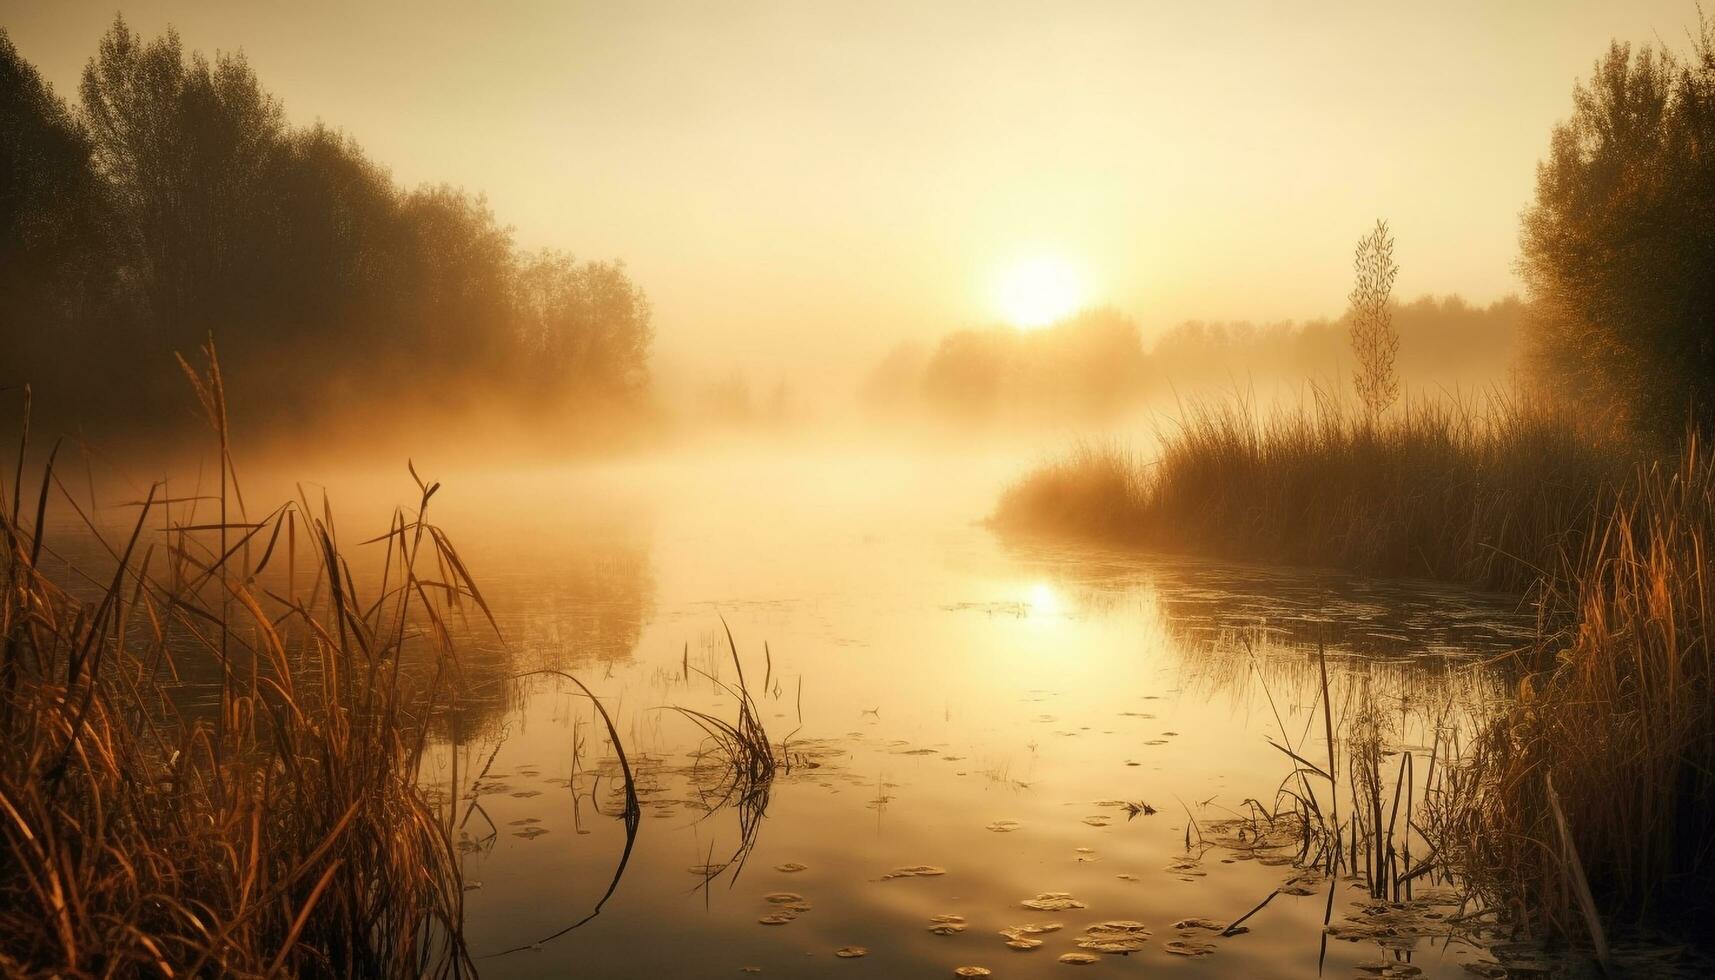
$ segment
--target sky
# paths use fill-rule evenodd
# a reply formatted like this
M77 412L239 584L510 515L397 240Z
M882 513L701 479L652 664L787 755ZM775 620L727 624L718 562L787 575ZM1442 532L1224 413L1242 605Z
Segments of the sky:
M1572 88L1613 40L1685 46L1699 14L1691 0L1441 0L1435 3L1189 2L861 2L528 3L175 0L26 3L0 0L0 25L62 95L74 98L78 76L117 9L146 37L175 25L188 49L242 51L295 123L319 120L348 132L404 185L442 181L484 193L522 247L561 247L583 258L622 259L655 304L658 355L671 364L788 372L807 364L865 366L891 345L1001 318L1009 270L1047 262L1074 270L1083 301L1120 307L1153 331L1189 318L1274 320L1341 314L1350 285L1352 245L1380 217L1397 237L1398 296L1456 292L1480 302L1517 292L1517 228L1554 123L1570 112Z

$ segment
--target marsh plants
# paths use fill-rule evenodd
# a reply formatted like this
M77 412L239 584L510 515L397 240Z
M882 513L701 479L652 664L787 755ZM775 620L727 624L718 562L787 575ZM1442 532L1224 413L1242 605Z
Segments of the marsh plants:
M454 703L459 668L448 617L461 609L487 616L487 606L454 547L427 516L438 485L419 480L416 512L397 511L385 533L367 542L384 550L378 584L364 590L353 577L328 502L298 498L259 516L247 510L228 448L224 386L211 348L204 369L188 372L221 448L218 487L170 494L159 483L129 505L129 527L112 536L68 487L56 444L33 475L24 464L28 427L0 507L0 971L9 975L458 976L473 972L462 935L463 891L452 826L459 800L456 770L451 793L430 793L420 773L425 746ZM55 546L92 541L100 554L73 564ZM82 526L51 535L50 515Z
M1147 465L1112 447L1086 447L1027 476L1005 494L993 521L1009 530L1078 535L1165 549L1448 580L1518 593L1537 607L1536 639L1495 665L1510 689L1506 697L1460 707L1461 724L1438 732L1420 800L1399 800L1413 773L1383 771L1376 728L1354 710L1338 726L1330 715L1324 741L1352 745L1345 771L1285 740L1295 768L1286 790L1325 866L1359 873L1376 896L1392 898L1426 864L1456 873L1466 898L1503 913L1516 927L1584 942L1603 955L1605 932L1639 925L1684 927L1715 903L1715 620L1711 592L1715 538L1715 462L1696 434L1660 457L1603 438L1524 399L1492 402L1482 414L1454 406L1411 406L1374 420L1323 398L1308 408L1263 417L1246 405L1203 406L1162 437L1161 457ZM1409 868L1398 840L1409 825L1431 853ZM1330 789L1343 782L1355 811L1336 819Z

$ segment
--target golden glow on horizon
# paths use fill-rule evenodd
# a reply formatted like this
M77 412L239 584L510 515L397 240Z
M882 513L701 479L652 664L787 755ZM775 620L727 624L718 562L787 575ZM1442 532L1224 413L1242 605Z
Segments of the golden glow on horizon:
M1038 329L1063 319L1077 311L1085 302L1086 287L1079 269L1064 257L1051 254L1037 254L1015 260L1000 273L996 283L995 300L1001 316L1010 324L1024 330Z
M377 0L279 5L197 1L7 3L0 21L21 55L75 103L83 69L118 11L146 39L175 26L187 51L241 50L296 126L322 122L347 134L404 188L447 184L487 195L500 227L513 226L517 245L624 261L655 310L661 375L748 370L754 380L814 371L817 387L851 386L900 340L933 345L945 331L1011 313L997 302L997 273L1023 249L1051 247L1074 261L1091 299L1133 316L1149 335L1191 319L1268 322L1339 316L1345 309L1354 239L1383 215L1398 235L1401 300L1453 291L1482 304L1524 287L1515 272L1520 212L1530 201L1553 124L1571 112L1570 90L1614 40L1681 47L1698 14L1688 0L1574 0L1444 5L1238 1L1223 4L966 0L846 4L753 0L740 4L618 4L587 0L502 5L477 17L468 1L418 0L408 18Z

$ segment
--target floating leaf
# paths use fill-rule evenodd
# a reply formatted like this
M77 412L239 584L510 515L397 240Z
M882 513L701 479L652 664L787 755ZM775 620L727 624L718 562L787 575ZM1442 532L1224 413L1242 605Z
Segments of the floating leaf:
M1047 923L1035 923L1012 927L1000 931L1000 935L1013 939L1016 939L1055 932L1064 928L1063 924L1058 922L1049 922Z
M1024 907L1040 911L1060 911L1086 908L1085 904L1072 898L1071 893L1061 892L1044 892L1034 898L1025 900L1020 904Z
M1130 920L1112 920L1087 927L1076 943L1077 947L1101 953L1123 955L1142 950L1151 935L1150 931L1143 923Z
M946 868L923 865L897 868L883 876L883 880L905 877L928 876L938 876L946 874Z
M1213 944L1188 940L1173 940L1163 944L1163 949L1170 954L1188 957L1198 957L1214 952L1216 948Z

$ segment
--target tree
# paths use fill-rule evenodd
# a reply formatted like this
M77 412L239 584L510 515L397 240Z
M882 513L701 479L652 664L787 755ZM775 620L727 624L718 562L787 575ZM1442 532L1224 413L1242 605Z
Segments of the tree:
M187 52L171 29L155 39L140 38L117 17L83 72L76 109L61 103L0 31L0 386L29 380L57 397L58 421L158 422L183 396L170 368L173 351L194 349L214 332L230 378L267 380L238 405L250 418L308 422L382 402L445 409L492 400L575 409L577 402L636 402L646 390L652 332L648 300L619 263L575 262L559 253L522 254L481 196L439 184L404 192L349 136L321 124L293 128L241 55Z
M1575 403L1609 415L1640 432L1672 436L1690 419L1715 423L1715 24L1702 21L1690 57L1614 43L1586 82L1575 86L1572 117L1554 127L1548 158L1538 165L1535 201L1522 218L1521 270L1537 307L1527 339L1527 351L1537 372Z
M0 143L0 386L34 380L58 388L67 365L78 361L107 290L103 263L99 188L90 164L90 145L85 132L63 102L21 57L5 32L0 30ZM54 377L25 372L36 365L55 366Z
M252 290L264 273L258 258L269 198L264 182L270 158L282 149L285 129L281 107L261 86L242 56L220 54L211 62L198 52L187 59L175 31L145 43L118 17L83 73L80 90L84 118L92 143L94 168L107 187L122 271L154 328L176 347L193 348L207 331L252 306Z
M648 381L647 353L653 336L650 305L640 289L628 278L621 263L577 262L560 251L547 250L520 256L513 284L518 350L526 363L518 368L521 373L530 372L545 393L595 401L631 399L641 393Z
M1350 338L1356 361L1354 384L1367 416L1372 421L1388 409L1399 397L1399 382L1395 364L1400 339L1393 325L1391 290L1398 269L1392 259L1394 243L1385 221L1378 220L1373 230L1357 243L1354 258L1355 283L1350 296Z

